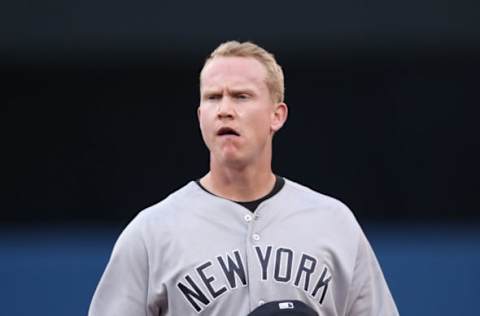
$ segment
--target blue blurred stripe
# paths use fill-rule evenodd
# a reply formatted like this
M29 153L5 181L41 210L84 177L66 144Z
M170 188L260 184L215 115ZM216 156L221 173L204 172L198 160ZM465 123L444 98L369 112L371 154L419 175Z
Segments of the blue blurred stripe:
M118 228L87 225L81 226L61 225L37 227L2 227L0 231L0 264L2 315L86 315L90 299L107 261L116 238L122 229ZM366 225L364 229L376 252L399 308L402 315L472 315L476 313L480 290L480 230L478 226L456 225L390 225L377 223Z

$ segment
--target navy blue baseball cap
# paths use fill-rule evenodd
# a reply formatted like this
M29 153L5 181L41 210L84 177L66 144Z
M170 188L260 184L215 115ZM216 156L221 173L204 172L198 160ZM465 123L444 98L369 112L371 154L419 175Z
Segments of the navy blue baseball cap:
M251 312L246 316L319 316L318 313L309 306L301 301L295 300L283 300L279 301L274 301L263 304Z

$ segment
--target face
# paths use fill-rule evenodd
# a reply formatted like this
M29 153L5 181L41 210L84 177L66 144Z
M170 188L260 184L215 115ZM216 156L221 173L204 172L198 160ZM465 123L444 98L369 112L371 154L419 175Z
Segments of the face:
M207 63L201 74L200 103L198 110L198 117L203 138L211 154L211 159L220 164L246 165L254 163L256 159L262 159L271 157L271 145L274 132L280 129L285 121L287 112L286 105L282 103L275 104L272 100L271 95L265 81L267 74L265 67L256 59L248 57L215 57Z

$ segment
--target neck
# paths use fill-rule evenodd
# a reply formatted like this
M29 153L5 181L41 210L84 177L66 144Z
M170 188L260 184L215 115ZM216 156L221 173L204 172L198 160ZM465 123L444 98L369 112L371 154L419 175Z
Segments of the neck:
M238 166L226 166L218 163L213 159L211 159L210 166L210 172L200 180L201 184L208 190L214 194L228 199L240 202L253 201L266 195L273 189L275 182L275 176L272 171L270 162L264 162L259 165L250 165L242 167Z

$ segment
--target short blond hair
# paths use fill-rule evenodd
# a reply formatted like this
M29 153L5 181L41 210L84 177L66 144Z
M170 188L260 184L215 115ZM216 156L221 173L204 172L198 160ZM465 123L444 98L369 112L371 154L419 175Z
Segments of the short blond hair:
M206 65L215 57L252 57L259 61L265 68L267 72L266 83L273 101L279 103L284 102L284 77L282 68L276 61L275 56L261 47L251 42L228 41L221 44L208 56L200 73L200 85L201 83L201 75Z

